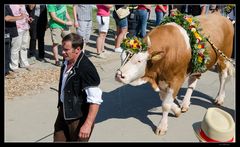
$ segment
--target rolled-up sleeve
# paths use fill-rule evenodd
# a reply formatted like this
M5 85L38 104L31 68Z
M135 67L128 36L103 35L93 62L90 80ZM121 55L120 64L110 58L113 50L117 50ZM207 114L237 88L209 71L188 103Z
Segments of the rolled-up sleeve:
M86 89L85 87L85 91L87 95L87 101L88 103L92 103L99 104L99 105L103 102L102 97L102 90L98 87L87 87Z

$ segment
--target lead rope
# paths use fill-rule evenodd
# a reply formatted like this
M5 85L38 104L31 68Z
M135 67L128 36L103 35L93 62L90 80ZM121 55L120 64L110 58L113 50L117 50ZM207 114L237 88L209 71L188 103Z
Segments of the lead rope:
M206 39L211 45L215 50L216 51L223 57L227 60L235 67L236 66L233 60L227 57L222 51L217 48L209 38L210 37L206 37Z
M129 59L135 54L127 51L126 50L127 54L127 55L122 64L118 70L120 70L122 67L123 66L125 65L128 60L129 62Z

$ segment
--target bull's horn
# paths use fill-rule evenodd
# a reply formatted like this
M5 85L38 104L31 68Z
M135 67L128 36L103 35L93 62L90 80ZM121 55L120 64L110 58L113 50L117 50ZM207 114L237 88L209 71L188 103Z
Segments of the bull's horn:
M147 46L150 47L151 45L151 41L149 36L147 36Z
M126 32L124 36L124 40L125 39L127 38L127 34L130 32Z

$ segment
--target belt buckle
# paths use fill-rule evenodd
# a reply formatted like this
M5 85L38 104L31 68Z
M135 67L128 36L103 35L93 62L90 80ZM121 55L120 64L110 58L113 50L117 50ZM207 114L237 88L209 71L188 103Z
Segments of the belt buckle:
M6 34L4 34L4 38L10 38L10 34L8 33Z

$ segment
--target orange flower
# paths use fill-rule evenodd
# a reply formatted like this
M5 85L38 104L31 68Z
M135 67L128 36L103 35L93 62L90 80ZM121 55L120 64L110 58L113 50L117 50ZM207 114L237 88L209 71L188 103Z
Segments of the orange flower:
M188 17L186 17L186 20L190 23L192 23L192 18Z
M201 44L198 44L198 48L200 49L203 48Z
M139 44L135 43L133 44L133 48L137 48L137 45Z

